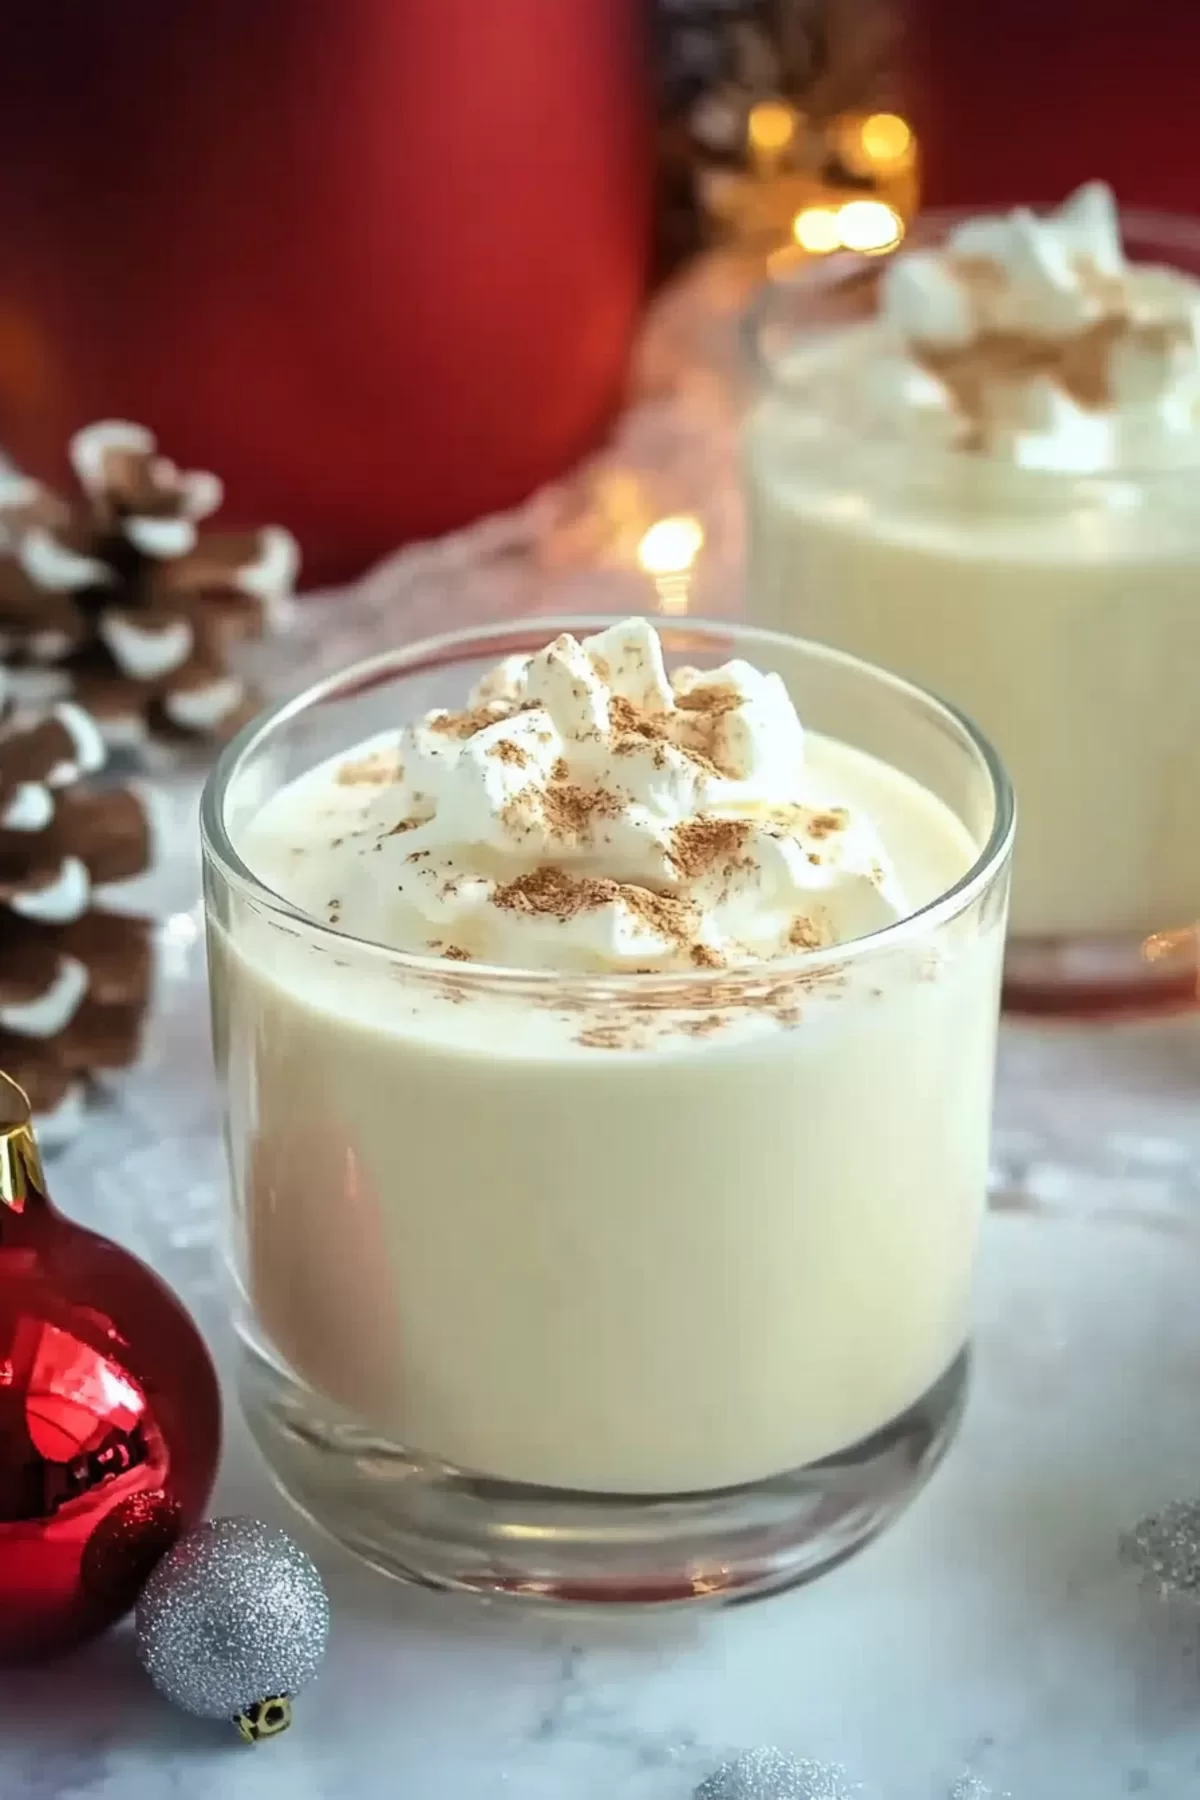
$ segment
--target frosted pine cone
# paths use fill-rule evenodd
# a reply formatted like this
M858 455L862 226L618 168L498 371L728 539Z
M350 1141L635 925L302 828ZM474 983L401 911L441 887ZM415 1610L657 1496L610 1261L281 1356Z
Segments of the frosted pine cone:
M18 704L39 707L70 698L93 714L108 745L137 745L149 735L225 737L253 710L254 698L228 661L232 647L279 621L288 607L299 559L291 534L277 527L235 533L199 529L222 502L221 483L212 473L182 470L158 452L153 435L141 426L109 420L86 428L71 441L70 456L81 492L70 501L23 477L9 480L0 491L0 653L8 667L10 693Z
M62 1141L76 1122L89 1073L127 1066L136 1056L151 982L151 947L147 922L93 906L94 888L142 873L151 858L146 811L134 793L117 787L90 790L81 783L101 768L106 753L97 723L77 705L62 702L33 727L0 726L0 1066L28 1092L44 1142Z

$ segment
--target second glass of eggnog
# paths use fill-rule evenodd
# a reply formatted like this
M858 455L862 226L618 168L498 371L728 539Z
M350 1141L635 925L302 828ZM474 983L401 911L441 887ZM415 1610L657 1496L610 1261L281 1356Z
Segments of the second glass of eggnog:
M1193 826L1200 767L1193 671L1200 656L1200 223L1138 212L1119 215L1106 188L1092 183L1056 209L926 218L892 259L839 255L767 285L749 327L763 386L746 425L744 466L749 513L748 608L756 623L807 634L894 669L962 707L994 741L1011 774L1021 807L1021 840L1014 869L1006 1000L1035 1009L1103 1008L1195 993L1200 902L1200 836Z
M965 1391L973 1259L984 1194L1012 812L1008 783L986 742L956 713L904 682L846 656L778 635L703 624L552 620L452 635L399 650L328 681L259 720L228 748L209 784L203 810L215 1043L233 1172L231 1264L240 1295L241 1390L250 1427L279 1480L307 1512L379 1567L432 1586L553 1601L656 1605L763 1593L810 1578L876 1533L917 1490L953 1436Z

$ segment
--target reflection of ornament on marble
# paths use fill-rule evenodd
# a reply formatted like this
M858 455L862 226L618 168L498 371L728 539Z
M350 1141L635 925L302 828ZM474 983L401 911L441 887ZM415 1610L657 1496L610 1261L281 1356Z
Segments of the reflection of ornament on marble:
M253 699L229 661L232 647L280 619L290 597L298 560L294 539L277 526L243 531L206 530L202 524L221 504L221 483L207 471L184 471L159 453L154 436L141 425L107 420L76 433L69 450L79 492L67 499L11 473L0 478L0 648L15 701L35 707L74 698L94 713L109 743L139 744L150 731L170 737L224 737L245 717Z
M1165 1599L1200 1601L1200 1499L1171 1501L1159 1511L1144 1516L1119 1540L1122 1558L1139 1569L1145 1584Z
M200 1717L233 1720L245 1742L276 1735L291 1723L291 1697L315 1676L324 1654L329 1628L329 1601L315 1564L286 1533L252 1518L214 1518L186 1534L158 1565L142 1593L136 1613L136 1652L155 1686L174 1705Z
M856 1783L850 1782L843 1767L801 1758L765 1745L743 1753L708 1776L695 1791L694 1800L853 1800L863 1792ZM974 1775L964 1774L954 1783L945 1800L1004 1800Z
M856 1791L847 1781L844 1771L838 1766L795 1757L773 1747L757 1747L724 1764L696 1788L695 1800L853 1800Z

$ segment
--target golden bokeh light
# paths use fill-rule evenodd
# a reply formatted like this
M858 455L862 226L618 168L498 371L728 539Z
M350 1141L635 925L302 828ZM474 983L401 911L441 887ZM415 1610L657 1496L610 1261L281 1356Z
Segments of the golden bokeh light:
M894 164L904 160L912 147L913 135L908 123L898 115L889 113L877 113L869 116L863 121L860 130L860 141L863 152L870 161L877 164Z
M904 236L904 223L892 207L882 201L858 200L842 205L836 216L836 226L840 243L847 248L861 253L878 254L893 249Z
M640 566L647 574L657 578L684 574L692 567L704 542L704 530L699 520L692 515L679 515L660 519L645 532L638 546L637 559Z
M793 235L801 248L814 254L826 254L842 246L842 240L838 209L822 206L806 208L797 214L793 222Z
M748 140L753 149L769 156L778 155L789 146L796 132L797 118L792 108L780 101L769 100L756 103L750 110L747 123Z

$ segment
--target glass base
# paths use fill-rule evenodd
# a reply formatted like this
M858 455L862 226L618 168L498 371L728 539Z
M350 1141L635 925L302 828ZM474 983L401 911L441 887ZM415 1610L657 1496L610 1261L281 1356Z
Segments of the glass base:
M809 1581L849 1557L892 1521L928 1479L955 1435L967 1388L969 1353L965 1348L938 1382L896 1420L860 1443L816 1464L748 1486L677 1497L610 1495L528 1486L471 1475L405 1449L356 1424L270 1359L258 1344L242 1339L239 1389L249 1428L279 1485L303 1513L351 1551L386 1574L434 1589L561 1606L662 1608L698 1602L731 1603L769 1594Z
M1200 959L1197 930L1190 928L1147 938L1010 938L1005 955L1003 1001L1005 1012L1027 1015L1093 1017L1172 1011L1195 1006L1200 998Z

